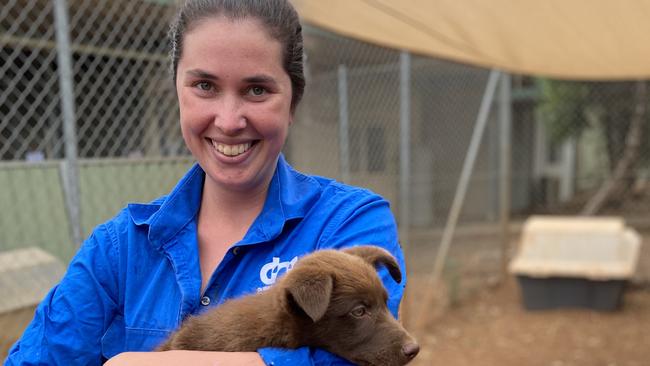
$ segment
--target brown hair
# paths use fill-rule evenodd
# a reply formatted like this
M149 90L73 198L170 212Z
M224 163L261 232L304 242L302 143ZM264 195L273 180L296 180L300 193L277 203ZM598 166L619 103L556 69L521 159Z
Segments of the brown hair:
M303 45L302 30L297 13L288 0L187 0L180 8L171 25L169 34L170 44L170 53L173 81L176 82L178 63L182 55L184 35L198 22L209 17L224 16L230 19L242 19L250 17L260 20L268 30L270 35L281 43L283 50L283 66L290 78L292 86L291 110L294 111L304 92L305 82L303 67Z

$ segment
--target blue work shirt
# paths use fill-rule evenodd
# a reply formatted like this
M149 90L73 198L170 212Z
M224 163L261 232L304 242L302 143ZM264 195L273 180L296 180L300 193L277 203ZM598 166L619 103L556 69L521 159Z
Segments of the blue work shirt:
M197 235L197 220L205 174L199 165L194 165L169 194L148 204L130 204L112 219L98 226L77 253L60 283L52 289L37 308L34 318L19 341L12 348L4 365L98 365L122 351L151 351L177 328L186 316L198 313L232 298L261 291L270 286L293 265L298 258L317 249L338 248L362 244L375 244L388 250L396 257L404 274L405 266L402 252L398 243L396 225L387 201L367 190L345 185L330 179L302 174L296 171L280 156L263 209L241 241L234 243L216 269L202 295ZM298 349L263 348L258 351L267 365L351 365L345 361L321 349L303 347ZM378 270L389 293L388 306L396 316L405 283L395 284L384 267Z

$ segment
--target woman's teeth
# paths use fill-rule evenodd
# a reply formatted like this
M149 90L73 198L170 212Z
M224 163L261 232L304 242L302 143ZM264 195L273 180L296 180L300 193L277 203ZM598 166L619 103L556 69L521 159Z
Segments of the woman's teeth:
M242 154L248 150L249 150L252 144L251 142L235 145L228 145L216 142L212 139L212 144L217 151L227 156L236 156Z

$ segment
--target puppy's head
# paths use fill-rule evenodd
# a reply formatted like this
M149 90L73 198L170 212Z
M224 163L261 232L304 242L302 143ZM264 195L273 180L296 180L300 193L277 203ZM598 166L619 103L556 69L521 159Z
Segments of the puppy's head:
M372 365L399 366L407 363L414 358L419 349L417 343L390 313L386 304L388 296L375 270L375 266L384 265L396 282L401 282L401 273L397 262L389 252L374 246L359 246L339 251L329 250L319 251L302 258L282 281L282 286L286 292L287 301L295 316L301 319L299 333L304 343L323 348L359 365Z

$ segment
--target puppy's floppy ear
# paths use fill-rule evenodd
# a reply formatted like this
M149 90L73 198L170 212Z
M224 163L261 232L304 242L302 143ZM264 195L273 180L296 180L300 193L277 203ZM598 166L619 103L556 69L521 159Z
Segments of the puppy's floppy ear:
M291 270L291 277L287 276L287 291L297 305L315 322L321 319L324 315L329 305L333 288L333 279L331 275L324 271L313 268L304 267Z
M344 249L343 252L360 257L370 264L376 267L377 265L381 264L385 265L393 279L398 283L400 283L402 278L401 272L398 264L396 260L389 252L382 248L370 245L364 245Z

